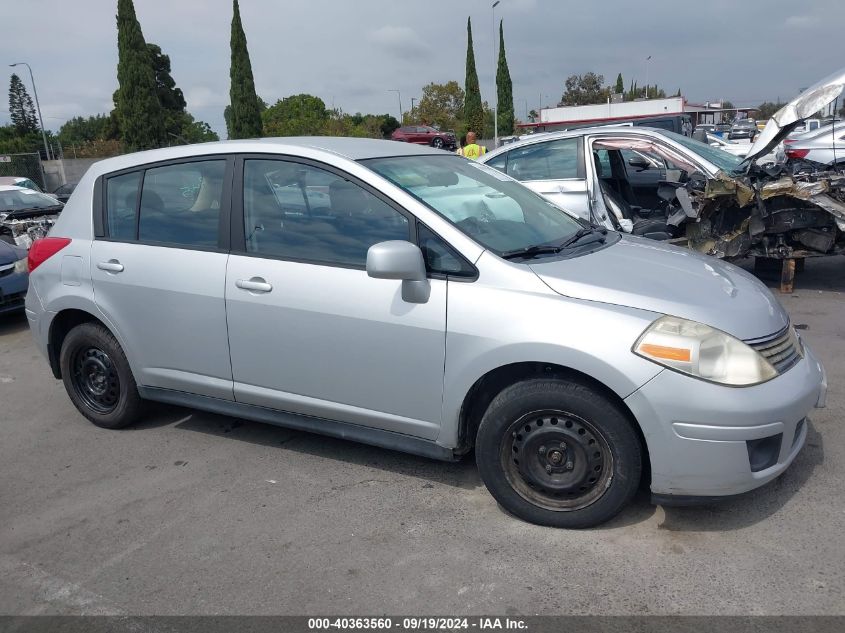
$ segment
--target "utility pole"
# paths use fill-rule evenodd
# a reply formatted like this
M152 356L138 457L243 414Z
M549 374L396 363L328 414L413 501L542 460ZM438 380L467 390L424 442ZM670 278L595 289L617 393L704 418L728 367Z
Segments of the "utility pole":
M43 144L44 142L45 154L48 161L52 159L47 139L42 117L36 88L32 71L28 63L24 62L18 62L16 63L9 64L10 67L15 67L19 65L25 65L29 71L38 115L41 129Z
M493 37L492 41L493 47L493 86L495 98L493 110L494 128L494 149L498 147L498 122L497 118L498 106L498 97L497 74L498 67L496 49L495 8L500 4L500 0L496 0L491 7L491 32Z
M401 98L401 91L398 89L389 89L388 92L393 92L397 93L399 106L399 111L400 115L399 119L400 125L404 123L403 118L403 114Z

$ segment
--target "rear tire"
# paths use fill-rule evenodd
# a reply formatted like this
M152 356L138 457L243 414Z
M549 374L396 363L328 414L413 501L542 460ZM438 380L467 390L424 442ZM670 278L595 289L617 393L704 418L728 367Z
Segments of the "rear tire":
M506 387L490 404L480 424L476 441L476 459L481 477L493 497L507 510L518 517L535 524L565 528L583 528L596 526L610 519L629 503L639 487L642 469L642 450L639 439L629 419L616 403L588 386L558 379L531 379Z
M121 429L137 421L143 412L144 402L139 396L136 383L123 350L113 335L103 325L89 322L76 326L65 337L60 354L60 365L64 386L75 407L89 420L96 425L108 429Z
M432 145L434 148L441 149L444 147L444 141L443 139L439 137L435 137L432 141Z

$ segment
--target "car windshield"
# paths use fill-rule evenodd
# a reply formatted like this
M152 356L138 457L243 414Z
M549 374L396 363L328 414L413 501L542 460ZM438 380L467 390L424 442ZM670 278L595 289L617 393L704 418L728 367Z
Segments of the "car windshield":
M0 212L4 213L25 210L56 207L61 205L55 198L32 190L7 190L5 191L0 191Z
M671 132L663 132L667 137L715 165L720 169L729 173L739 170L743 159L718 148L717 148L688 137Z
M370 159L361 163L389 180L453 223L465 233L485 247L500 255L541 245L559 245L574 237L585 225L511 178L488 166L454 156L412 156Z

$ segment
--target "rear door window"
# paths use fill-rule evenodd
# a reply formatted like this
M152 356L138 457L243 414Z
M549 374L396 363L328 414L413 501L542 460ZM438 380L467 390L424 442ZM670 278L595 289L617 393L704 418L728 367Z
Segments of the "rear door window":
M106 182L107 196L107 223L109 237L122 240L136 240L136 213L140 183L142 172L138 171L108 178Z

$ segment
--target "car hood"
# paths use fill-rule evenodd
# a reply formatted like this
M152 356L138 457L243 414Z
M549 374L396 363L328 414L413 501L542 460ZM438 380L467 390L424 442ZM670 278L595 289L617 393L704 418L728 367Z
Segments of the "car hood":
M744 161L749 162L767 154L804 120L811 117L838 97L845 87L845 69L841 69L806 90L774 114L753 144Z
M3 240L0 240L0 266L12 263L26 256L27 252L26 250L9 244Z
M631 307L684 318L707 324L744 340L759 338L780 331L790 322L784 310L768 289L754 276L731 264L684 249L637 237L624 236L618 243L587 255L563 260L539 260L530 264L531 269L554 291L568 297Z

